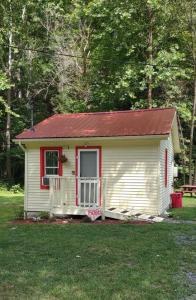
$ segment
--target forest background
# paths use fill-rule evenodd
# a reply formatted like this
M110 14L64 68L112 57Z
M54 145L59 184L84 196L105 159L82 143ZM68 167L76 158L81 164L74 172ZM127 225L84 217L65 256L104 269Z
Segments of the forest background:
M180 173L178 184L183 182L196 183L196 147L195 124L196 102L196 0L113 0L62 0L58 1L44 0L2 0L0 6L0 180L3 185L23 184L24 172L24 153L11 141L17 134L55 113L67 112L71 113L76 112L110 111L160 107L175 107L178 111L182 153L176 158Z

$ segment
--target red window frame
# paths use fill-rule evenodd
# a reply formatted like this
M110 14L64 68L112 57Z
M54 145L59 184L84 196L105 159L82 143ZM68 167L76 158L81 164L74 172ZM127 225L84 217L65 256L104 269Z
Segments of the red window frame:
M80 149L93 149L98 150L99 154L99 176L101 179L102 175L102 147L100 146L76 146L75 149L75 163L76 175L75 173L76 179L76 206L78 206L78 160L78 154ZM101 184L100 185L99 195L99 199L100 207L102 202Z
M165 152L165 188L167 188L168 184L168 150L166 147Z
M58 156L61 157L62 155L62 147L40 147L40 189L49 189L49 186L43 185L42 182L42 177L45 176L45 152L48 151L53 150L57 150L58 152ZM60 161L59 160L58 176L62 176L62 162Z

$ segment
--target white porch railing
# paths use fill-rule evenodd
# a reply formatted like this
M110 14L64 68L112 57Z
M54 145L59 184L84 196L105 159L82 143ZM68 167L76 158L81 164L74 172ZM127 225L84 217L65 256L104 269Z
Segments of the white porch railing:
M68 207L73 206L80 208L100 207L103 210L105 210L106 181L106 178L100 177L93 178L81 177L76 178L74 177L49 177L50 197L50 204L51 212L56 208L64 208Z

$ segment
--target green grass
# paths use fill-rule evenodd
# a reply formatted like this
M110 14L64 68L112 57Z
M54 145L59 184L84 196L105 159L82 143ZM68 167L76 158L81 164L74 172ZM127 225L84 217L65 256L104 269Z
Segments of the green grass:
M170 210L170 211L175 219L188 220L192 220L196 221L196 197L183 197L183 208L173 209Z
M139 226L126 224L122 225L94 225L90 224L50 225L41 224L25 225L14 225L9 222L14 216L14 212L22 203L22 195L15 196L5 192L0 194L0 299L42 299L90 299L112 299L116 300L125 299L151 300L156 299L162 300L183 299L195 293L194 282L188 279L187 272L194 273L195 265L195 225L177 224L169 224L165 223Z
M23 195L21 194L13 194L8 191L0 191L0 224L5 224L6 221L11 220L15 217L16 213L19 209L23 207Z

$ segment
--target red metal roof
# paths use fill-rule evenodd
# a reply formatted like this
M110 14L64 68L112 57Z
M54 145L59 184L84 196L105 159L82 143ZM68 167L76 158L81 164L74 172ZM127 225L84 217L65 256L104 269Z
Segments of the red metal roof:
M127 136L163 135L169 134L170 133L175 112L175 108L168 108L166 109L150 109L131 111L103 112L68 114L57 114L50 117L35 125L33 129L26 130L16 136L16 139L33 139L56 138L68 138L91 137L104 137Z

